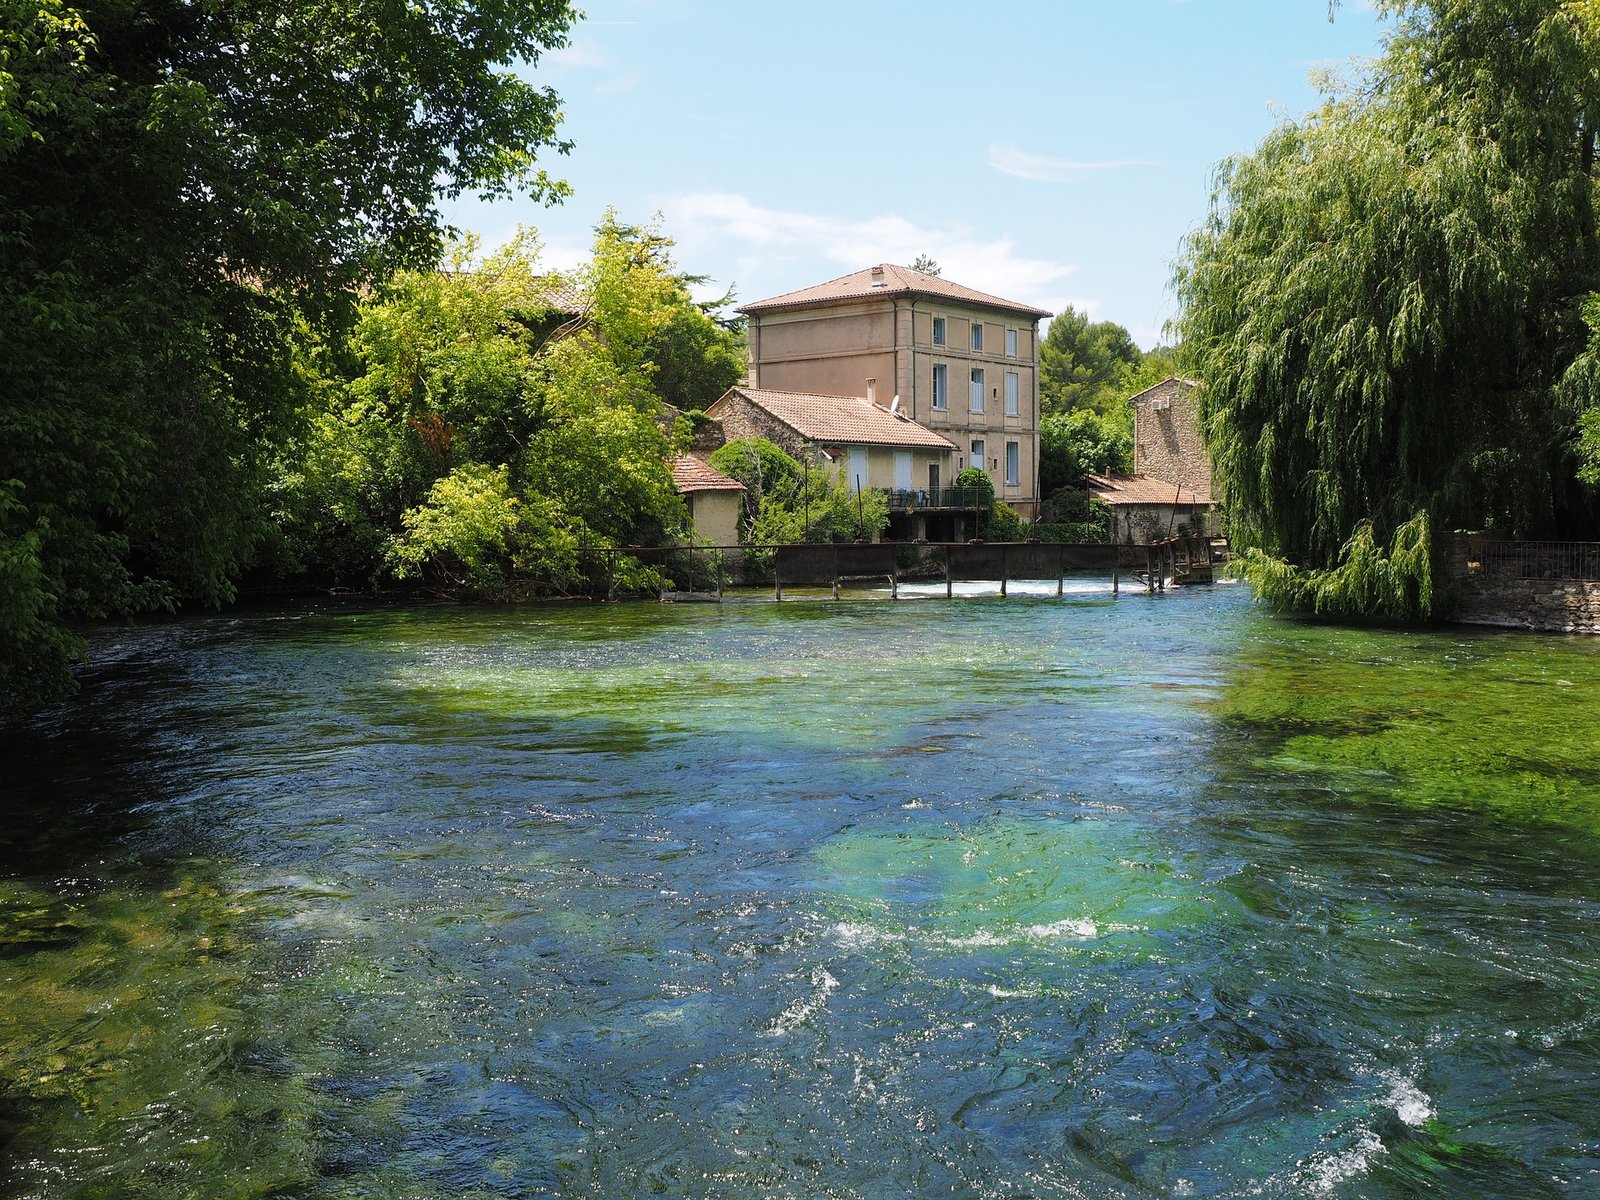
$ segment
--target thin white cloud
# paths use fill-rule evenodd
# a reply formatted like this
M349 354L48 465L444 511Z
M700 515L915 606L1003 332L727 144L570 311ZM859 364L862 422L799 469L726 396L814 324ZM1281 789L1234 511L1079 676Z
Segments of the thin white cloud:
M988 163L993 169L1020 179L1038 182L1068 182L1087 172L1157 165L1149 160L1133 159L1090 161L1069 160L1031 153L1014 146L991 144L988 153Z
M545 63L566 68L581 68L603 70L612 68L614 64L612 59L588 43L574 41L563 47L549 52L543 56Z
M840 274L881 262L908 264L919 254L929 254L940 264L944 276L968 286L1044 308L1060 298L1059 282L1077 269L1074 265L1025 256L1010 237L985 237L962 225L922 226L895 214L850 218L763 207L736 193L690 193L663 199L661 208L666 227L678 242L685 261L691 261L693 246L735 241L747 247L734 261L760 263L770 276L774 262L795 262L810 267L794 286L819 282L825 273L820 264L835 264Z

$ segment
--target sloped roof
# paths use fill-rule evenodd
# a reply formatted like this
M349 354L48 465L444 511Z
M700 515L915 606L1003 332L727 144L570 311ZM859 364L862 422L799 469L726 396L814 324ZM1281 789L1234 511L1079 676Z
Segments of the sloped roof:
M1088 490L1109 505L1155 505L1192 504L1209 505L1213 503L1208 487L1200 489L1155 477L1142 475L1126 476L1104 476L1091 474L1086 477Z
M939 277L892 264L880 264L814 286L740 306L737 311L747 314L838 303L871 296L888 295L926 296L970 305L996 308L1035 318L1047 318L1054 315L1048 311L972 289Z
M1173 375L1160 381L1136 393L1129 397L1129 404L1136 403L1149 394L1174 383L1178 384L1183 389L1192 390L1200 387L1200 383L1195 380Z
M573 316L585 313L589 310L589 299L582 291L568 282L555 278L542 280L536 291L536 297L551 310L562 315Z
M734 395L741 396L793 430L808 442L824 444L867 445L929 449L941 451L957 449L951 441L902 414L896 413L864 398L733 387L706 412L715 417Z
M713 468L701 459L691 455L684 455L675 459L672 464L673 481L679 492L684 494L703 491L747 491L746 487L740 482Z

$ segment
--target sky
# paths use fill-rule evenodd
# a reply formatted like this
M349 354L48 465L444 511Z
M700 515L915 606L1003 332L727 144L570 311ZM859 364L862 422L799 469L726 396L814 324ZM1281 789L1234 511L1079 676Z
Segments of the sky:
M560 94L571 155L544 154L539 165L574 189L563 205L546 208L525 199L448 204L445 218L496 247L521 224L538 230L548 268L570 268L585 259L594 227L609 205L629 224L659 220L682 270L711 277L700 297L732 290L740 302L767 298L883 262L907 265L920 253L934 257L949 280L1058 313L1068 306L1125 326L1146 349L1160 342L1176 308L1169 277L1183 238L1207 216L1214 167L1230 154L1251 151L1276 124L1314 110L1320 98L1311 75L1378 53L1385 27L1362 0L1343 0L1330 22L1327 0L745 0L586 0L569 47L543 55L529 75Z

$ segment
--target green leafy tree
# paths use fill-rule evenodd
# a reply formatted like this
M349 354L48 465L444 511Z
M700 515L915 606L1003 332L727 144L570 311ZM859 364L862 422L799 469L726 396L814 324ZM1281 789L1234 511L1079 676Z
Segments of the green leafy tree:
M301 320L336 328L349 284L379 278L390 266L437 260L441 196L521 190L548 200L565 190L535 166L538 151L557 148L558 98L511 68L563 44L574 15L565 0L534 0L515 6L448 4L400 6L372 0L304 4L0 0L0 481L11 481L0 523L0 562L36 564L12 573L0 625L19 631L0 645L0 704L30 703L69 686L63 621L229 598L238 574L268 533L263 492L294 413L310 401L289 344Z
M743 527L747 529L760 510L761 501L769 491L785 496L789 495L802 482L802 470L799 463L770 440L762 438L746 438L729 441L712 453L708 460L710 466L743 484L746 489L744 497L745 516Z
M1577 493L1570 451L1579 419L1562 381L1586 347L1579 302L1600 283L1600 241L1596 235L1595 129L1600 109L1600 14L1589 0L1388 0L1378 6L1399 19L1387 50L1357 87L1336 92L1306 121L1281 125L1256 151L1221 165L1210 218L1189 240L1177 273L1183 347L1202 382L1202 417L1236 538L1253 549L1246 562L1261 594L1279 604L1335 616L1423 618L1440 605L1435 537L1443 529L1490 526L1525 535L1593 530L1592 511Z
M446 271L402 272L362 307L352 342L353 379L327 381L306 420L303 456L283 472L281 494L300 563L313 570L370 578L386 573L478 594L564 589L577 578L580 551L663 544L685 534L688 514L671 478L676 426L656 387L658 335L691 303L667 257L641 248L641 232L610 218L597 228L593 258L570 277L555 279L538 272L536 241L524 236L483 260L470 240L457 248ZM548 296L585 296L582 319L551 323Z
M1126 329L1112 321L1091 323L1086 315L1070 306L1052 319L1039 350L1041 409L1046 413L1062 413L1077 408L1105 409L1140 389L1133 385L1145 357Z
M1082 488L1085 474L1127 474L1132 468L1131 410L1125 404L1106 416L1087 409L1045 415L1040 422L1040 470L1041 490L1046 497L1062 488Z
M707 277L681 272L671 256L673 242L655 226L635 226L624 222L609 209L597 230L597 252L592 264L578 275L577 286L598 296L607 295L606 282L632 272L632 288L625 292L613 289L609 294L627 297L623 310L599 300L595 308L602 325L624 340L618 350L647 372L653 388L665 402L681 411L704 410L745 375L746 359L743 318L723 319L720 314L734 302L731 293L709 302L694 302L691 289L707 282ZM648 290L639 286L643 277L651 281Z

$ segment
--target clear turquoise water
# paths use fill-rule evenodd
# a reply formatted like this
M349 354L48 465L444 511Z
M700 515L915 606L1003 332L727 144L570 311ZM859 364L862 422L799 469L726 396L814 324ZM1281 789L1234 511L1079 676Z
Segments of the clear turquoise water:
M80 703L3 734L10 818L0 836L0 1192L26 1197L1303 1197L1600 1197L1600 646L1515 635L1333 630L1268 617L1225 588L1162 597L409 610L324 607L191 621L101 634Z

